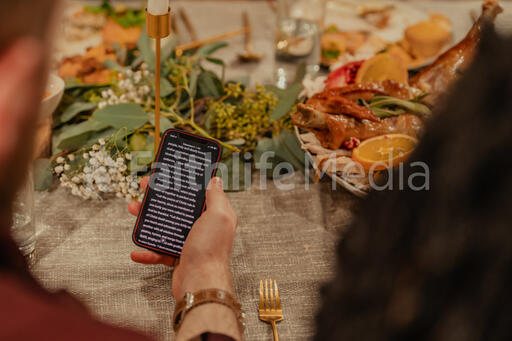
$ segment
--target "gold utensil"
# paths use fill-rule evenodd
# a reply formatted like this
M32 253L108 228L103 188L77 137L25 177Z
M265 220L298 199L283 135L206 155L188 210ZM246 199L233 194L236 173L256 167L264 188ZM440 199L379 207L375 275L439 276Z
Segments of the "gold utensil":
M180 45L176 46L176 55L181 56L184 51L194 49L210 43L229 38L234 37L246 33L247 29L243 28L238 30L225 33L214 36L206 39Z
M259 318L263 321L271 324L273 331L274 341L279 341L276 323L283 320L283 312L281 306L277 283L275 280L267 279L265 280L260 280L259 295Z
M179 14L185 26L185 27L189 33L192 41L197 41L198 39L198 37L196 31L189 18L187 14L183 8L180 8L179 10Z
M251 29L248 14L245 10L242 15L243 19L243 25L246 30L245 35L245 44L246 50L238 55L239 59L244 62L254 62L259 60L262 58L262 54L255 53L253 47L251 37Z

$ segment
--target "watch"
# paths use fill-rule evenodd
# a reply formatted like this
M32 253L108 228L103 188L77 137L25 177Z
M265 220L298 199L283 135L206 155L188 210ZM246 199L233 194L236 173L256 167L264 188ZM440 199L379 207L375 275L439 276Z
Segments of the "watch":
M242 311L240 304L233 295L226 291L218 289L204 289L206 290L201 290L194 293L186 292L183 299L177 303L173 317L173 328L176 333L178 331L187 313L196 307L204 304L215 303L223 305L231 309L234 313L237 319L241 334L243 334L245 326L245 315Z

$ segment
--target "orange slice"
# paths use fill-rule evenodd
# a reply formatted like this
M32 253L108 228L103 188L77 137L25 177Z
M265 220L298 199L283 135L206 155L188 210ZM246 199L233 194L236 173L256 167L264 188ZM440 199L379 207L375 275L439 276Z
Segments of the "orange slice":
M360 146L353 150L352 159L362 165L364 169L375 171L382 170L400 164L406 160L415 148L418 142L417 138L402 134L390 134L380 136L363 141Z
M393 80L399 83L408 84L408 71L406 66L396 57L388 53L381 53L365 61L357 72L356 79L356 83L361 83L378 82L388 80Z

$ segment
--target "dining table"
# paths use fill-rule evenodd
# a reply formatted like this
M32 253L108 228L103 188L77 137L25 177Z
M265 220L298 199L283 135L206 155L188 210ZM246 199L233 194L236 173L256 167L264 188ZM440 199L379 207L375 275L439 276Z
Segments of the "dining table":
M252 177L252 184L244 191L226 193L239 219L231 260L235 292L246 314L245 340L272 340L272 331L269 325L260 321L257 312L259 300L259 280L270 278L277 280L285 319L277 325L281 340L309 340L315 335L315 314L321 306L320 290L323 284L332 279L336 271L336 247L347 231L361 200L326 177L316 183L310 176L297 172L283 179L284 186L268 181L256 169ZM37 241L35 258L31 270L42 286L51 291L66 290L83 302L93 316L108 323L145 332L157 340L172 340L174 336L171 321L176 302L171 293L172 269L161 265L141 265L131 261L130 252L137 249L131 239L136 218L128 213L127 202L122 199L84 200L71 194L68 190L55 183L48 191L36 193L35 212ZM172 10L185 9L200 39L239 29L242 24L242 12L247 11L251 22L254 48L264 56L258 63L241 63L237 55L244 50L244 37L240 36L228 40L229 46L216 52L215 57L225 61L227 79L250 79L250 85L273 83L274 61L275 13L267 1L172 1ZM452 21L455 38L463 37L472 25L471 9L479 9L481 1L414 1L409 4L422 10L445 13ZM497 25L500 30L510 30L512 26L512 2L504 2L505 13L499 17ZM221 72L220 65L208 65L216 72ZM186 41L186 31L183 27L180 31Z

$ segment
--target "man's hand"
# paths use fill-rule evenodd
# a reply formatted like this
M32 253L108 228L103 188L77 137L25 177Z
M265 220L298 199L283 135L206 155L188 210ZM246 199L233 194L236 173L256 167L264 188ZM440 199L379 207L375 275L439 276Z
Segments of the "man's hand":
M212 178L206 192L206 203L207 209L196 222L193 226L185 242L180 261L173 274L172 289L175 299L181 300L185 292L194 292L202 289L215 288L233 292L230 266L230 257L237 224L237 218L224 192L221 178ZM145 264L162 264L171 266L175 264L176 259L149 251L132 251L131 257L133 261ZM140 209L140 203L133 202L128 205L129 212L136 216ZM142 178L141 187L145 188L148 182L148 178Z

